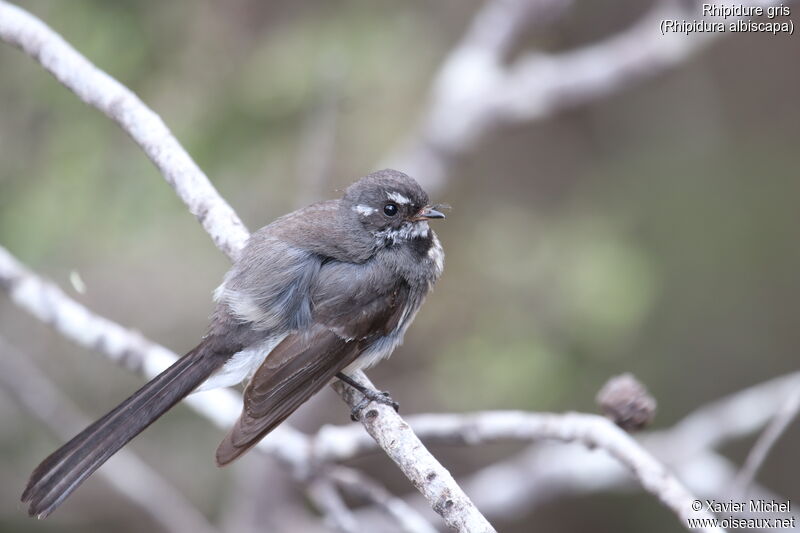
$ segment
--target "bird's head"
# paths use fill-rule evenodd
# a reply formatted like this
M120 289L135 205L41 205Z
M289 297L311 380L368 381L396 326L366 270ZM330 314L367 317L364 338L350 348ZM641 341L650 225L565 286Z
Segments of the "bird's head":
M370 174L351 185L346 191L343 199L345 208L350 209L366 230L373 234L379 244L389 245L417 238L430 238L430 231L427 220L445 218L444 214L428 203L428 195L414 179L399 171L387 169Z

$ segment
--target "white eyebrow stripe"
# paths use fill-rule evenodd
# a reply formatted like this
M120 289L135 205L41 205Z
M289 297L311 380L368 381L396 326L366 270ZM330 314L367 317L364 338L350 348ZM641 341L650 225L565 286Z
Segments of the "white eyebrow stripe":
M403 195L395 191L393 191L387 194L388 199L392 200L398 203L398 204L402 204L406 205L412 203L409 199Z
M364 216L367 216L372 214L377 210L373 208L368 206L362 205L356 205L352 207L352 210Z

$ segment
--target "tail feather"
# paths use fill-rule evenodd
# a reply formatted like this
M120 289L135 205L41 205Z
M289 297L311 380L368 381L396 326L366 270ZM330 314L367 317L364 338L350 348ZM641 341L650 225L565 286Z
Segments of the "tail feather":
M74 438L45 459L34 471L22 496L22 501L29 504L28 515L44 518L59 506L79 485L116 452L187 395L226 362L227 356L209 348L210 344L207 339L104 416L89 426Z

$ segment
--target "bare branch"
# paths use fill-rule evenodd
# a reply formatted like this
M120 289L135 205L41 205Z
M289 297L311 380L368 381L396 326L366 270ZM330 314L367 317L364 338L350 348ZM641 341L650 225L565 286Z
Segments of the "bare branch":
M436 533L436 529L412 507L403 500L393 495L384 487L359 471L350 468L336 467L327 472L328 477L352 494L372 502L398 524L404 533Z
M800 388L800 372L795 372L765 382L734 393L710 403L695 410L670 429L651 433L642 439L652 449L659 448L656 454L670 462L703 453L707 450L717 448L726 442L752 434L767 424L781 407L786 398Z
M217 531L200 512L189 503L178 490L169 483L156 471L129 449L123 449L108 467L99 471L99 475L121 494L139 506L168 531L179 533L190 531L201 533L216 533ZM68 439L92 421L81 414L73 403L21 353L0 336L0 384L14 396L20 405L46 425L51 431L63 439Z
M800 372L794 372L739 391L696 409L671 428L645 433L639 439L643 446L666 464L675 468L690 487L704 494L731 487L732 476L716 475L723 459L712 451L727 443L751 435L770 422L778 411L785 407L788 398L800 389ZM548 446L535 451L537 459L527 459L528 469L522 469L517 465L497 466L497 479L505 479L506 475L525 478L527 490L522 490L519 483L498 482L493 486L512 487L509 492L494 490L493 495L483 494L472 487L485 485L468 483L469 491L488 513L510 492L533 503L558 492L558 487L564 486L567 494L585 490L599 490L624 483L621 472L612 461L588 456L581 447ZM478 420L471 415L415 415L406 419L420 438L429 443L473 445L501 440L528 439L533 436L511 426L506 434L477 427ZM311 446L316 462L340 462L373 451L376 445L354 425L340 426L325 426L320 429ZM486 476L495 471L493 466L486 469Z
M749 485L753 482L758 471L773 447L795 418L800 410L800 387L791 392L779 410L755 443L735 481L733 493L744 497Z
M530 447L514 457L495 463L459 480L460 485L469 492L476 503L487 516L501 516L508 520L513 520L530 514L533 509L554 501L561 501L569 497L580 497L601 492L618 491L628 492L636 487L624 468L609 456L595 453L579 445L563 445L551 443L540 443ZM738 469L727 459L711 450L702 454L687 458L681 462L669 465L692 492L698 496L723 501L738 500L730 488ZM772 501L785 501L782 497L761 487L754 487L751 497ZM423 506L424 502L412 500L411 504L418 508ZM753 513L735 513L743 517L752 517ZM359 519L366 522L369 518L360 514Z
M449 527L461 532L491 532L495 530L478 510L455 481L452 476L433 456L425 447L409 425L389 406L371 401L363 410L361 422L370 435L428 501ZM335 382L334 387L352 409L363 399L360 393L340 382ZM350 376L362 385L374 389L375 387L362 372L359 371Z
M529 413L514 411L492 412L463 415L422 415L410 419L414 429L414 435L443 442L474 444L512 439L555 439L567 442L578 442L590 448L598 448L604 450L630 470L637 478L644 489L658 497L660 501L680 517L683 525L687 527L686 518L711 518L708 513L694 513L691 508L692 501L696 499L665 467L631 437L607 419L596 415L569 413L565 415ZM381 432L380 423L372 422L376 427L365 424L370 432ZM406 472L407 477L414 480L414 472ZM378 416L374 414L371 420L376 420ZM389 407L383 411L393 411ZM364 417L370 419L369 412ZM719 531L714 528L707 531Z
M17 47L36 60L61 83L75 93L81 100L102 112L127 132L142 149L209 234L217 247L233 260L237 257L249 236L248 231L234 211L220 196L206 176L174 137L158 115L145 105L135 94L106 73L96 67L43 22L24 10L5 1L0 0L0 39Z
M358 533L360 530L356 518L343 501L334 484L331 480L324 476L320 476L311 480L308 485L306 492L313 503L323 515L326 525L342 533Z
M559 53L528 52L508 64L506 54L520 32L520 23L552 18L569 5L567 1L537 1L489 0L474 19L471 27L445 60L439 70L417 127L387 159L388 164L418 177L432 193L445 185L455 158L470 151L487 136L503 125L540 120L560 111L589 103L651 78L682 63L720 35L716 33L660 34L660 21L664 19L691 20L699 17L700 1L658 2L657 6L626 30L591 45ZM759 0L752 4L765 6L778 4L773 0Z
M639 439L643 446L672 469L693 493L723 501L739 497L731 490L736 470L729 460L713 451L726 443L752 434L768 423L773 415L784 406L787 398L800 389L800 371L741 390L697 409L671 428L647 433ZM541 443L530 448L518 456L486 467L458 482L487 516L517 517L537 506L559 498L611 490L627 489L631 483L620 464L610 457L596 454L579 445L567 446ZM416 434L427 443L471 445L500 440L527 438L524 433L513 431L504 436L475 429L475 422L468 414L450 429L441 426L437 415L419 415L406 418ZM352 426L326 426L320 429L312 447L318 460L342 461L374 450L374 443ZM752 496L770 500L780 500L779 496L759 487Z

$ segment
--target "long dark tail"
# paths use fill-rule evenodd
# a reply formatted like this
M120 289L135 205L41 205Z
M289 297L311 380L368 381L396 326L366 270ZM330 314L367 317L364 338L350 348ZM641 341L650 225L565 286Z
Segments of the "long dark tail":
M197 346L107 414L92 424L44 460L34 471L22 496L22 501L29 504L28 515L44 518L59 506L79 485L116 452L187 395L225 363L229 355L213 349L214 342L207 338Z

